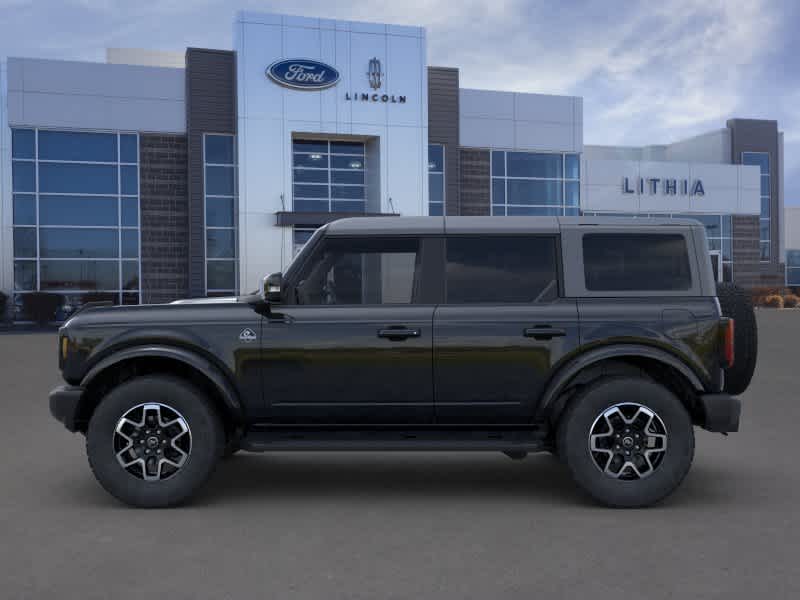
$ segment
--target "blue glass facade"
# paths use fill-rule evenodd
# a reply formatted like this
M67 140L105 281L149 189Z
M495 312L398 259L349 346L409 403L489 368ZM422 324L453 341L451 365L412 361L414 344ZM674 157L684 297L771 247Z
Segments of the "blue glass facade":
M211 296L220 296L235 295L237 291L237 195L235 135L205 134L204 139L205 215L206 261L206 295Z
M543 216L578 216L580 208L580 159L578 154L519 152L495 150L491 154L491 214L502 216L534 215Z

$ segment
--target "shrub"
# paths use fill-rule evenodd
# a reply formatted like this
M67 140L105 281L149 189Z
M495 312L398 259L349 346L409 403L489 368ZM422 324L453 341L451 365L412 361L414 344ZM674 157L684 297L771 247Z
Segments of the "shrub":
M800 297L793 294L788 294L783 297L783 304L784 308L793 308L797 307L800 302Z
M62 295L45 292L32 292L23 295L23 311L26 316L40 325L45 325L56 318L56 312L63 302Z
M763 304L764 306L774 308L783 308L783 297L776 294L772 294L765 297Z

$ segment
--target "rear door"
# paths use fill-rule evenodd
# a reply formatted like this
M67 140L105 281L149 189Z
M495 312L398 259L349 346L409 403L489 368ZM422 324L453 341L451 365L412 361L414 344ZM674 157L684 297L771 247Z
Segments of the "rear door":
M437 421L459 423L517 423L530 421L537 400L555 364L579 345L579 331L576 301L560 297L558 240L556 235L453 235L445 238L445 302L437 308L434 318L434 373Z

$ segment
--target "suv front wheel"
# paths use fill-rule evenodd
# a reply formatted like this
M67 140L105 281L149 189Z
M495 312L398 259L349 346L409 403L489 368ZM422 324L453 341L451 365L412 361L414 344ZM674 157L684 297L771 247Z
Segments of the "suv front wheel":
M91 418L87 433L87 453L90 465L98 481L109 493L129 505L148 508L172 506L184 502L208 479L222 454L225 438L223 427L212 405L202 392L187 382L176 377L158 375L134 378L113 389L100 403Z
M691 467L694 451L694 434L690 416L678 398L665 387L646 379L620 377L602 379L590 385L573 399L561 419L557 431L557 449L578 485L603 504L614 507L644 507L659 502L677 488Z

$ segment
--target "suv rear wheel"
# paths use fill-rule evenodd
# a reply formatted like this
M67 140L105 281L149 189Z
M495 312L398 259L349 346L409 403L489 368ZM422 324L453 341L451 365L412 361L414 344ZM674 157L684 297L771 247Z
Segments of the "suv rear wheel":
M646 379L626 378L604 378L590 385L573 399L559 423L556 442L559 455L580 487L601 503L614 507L642 507L651 505L661 500L677 488L689 470L694 455L694 434L690 416L678 398L663 386Z
M90 465L98 481L110 494L130 505L149 508L173 506L186 500L208 479L222 453L225 437L222 425L212 405L200 390L183 380L170 376L145 376L130 380L113 389L100 403L91 418L87 433L87 453Z

